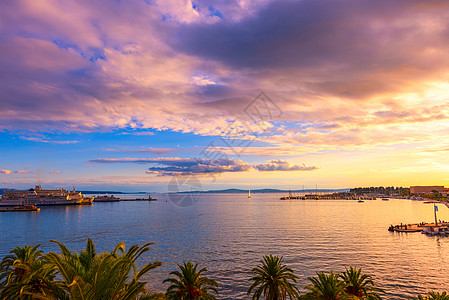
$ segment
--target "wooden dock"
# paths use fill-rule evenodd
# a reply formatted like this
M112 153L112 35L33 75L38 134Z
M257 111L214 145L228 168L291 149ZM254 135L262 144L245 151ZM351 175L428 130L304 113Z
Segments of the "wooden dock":
M156 201L158 200L153 198L147 199L149 198L144 198L128 199L121 199L121 197L119 201Z

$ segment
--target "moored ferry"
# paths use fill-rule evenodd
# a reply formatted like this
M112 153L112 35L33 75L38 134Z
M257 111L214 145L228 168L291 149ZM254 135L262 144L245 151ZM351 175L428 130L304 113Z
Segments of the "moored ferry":
M0 199L0 206L12 206L23 205L23 204L39 206L50 205L80 205L91 204L93 200L93 197L87 197L81 194L81 192L76 192L74 187L72 192L62 188L60 189L54 189L46 190L42 189L40 185L38 185L33 189L22 191L4 191Z

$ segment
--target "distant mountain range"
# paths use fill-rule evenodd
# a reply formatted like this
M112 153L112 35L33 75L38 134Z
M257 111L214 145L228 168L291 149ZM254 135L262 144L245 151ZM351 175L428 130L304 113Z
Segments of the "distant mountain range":
M345 192L350 190L348 189L307 189L303 190L291 190L292 193L309 193L318 192L322 193L337 192ZM99 190L91 191L86 190L84 191L79 191L83 194L146 194L149 192L129 192L107 191L97 191ZM248 189L238 189L230 188L232 189L213 190L201 191L201 193L221 193L225 194L232 193L248 193ZM253 193L288 193L290 190L274 189L255 189L250 191ZM13 191L18 189L0 188L0 194L3 194L3 191ZM185 192L178 192L181 193L198 193L198 191L187 191ZM156 194L155 192L150 194Z
M81 192L83 194L129 194L125 192L111 191L80 191L77 190L77 192ZM145 192L135 192L131 193L134 194L145 193Z
M319 193L328 192L344 192L349 191L348 187L347 189L315 189L295 190L291 190L292 193L302 193L321 192ZM242 190L244 189L225 189L221 190L215 190L201 191L201 193L248 193L248 189ZM251 189L251 193L288 193L289 191L290 190L274 189ZM198 191L192 191L190 192L178 192L181 193L198 193Z
M0 194L3 194L4 191L13 191L17 189L2 188L0 188Z

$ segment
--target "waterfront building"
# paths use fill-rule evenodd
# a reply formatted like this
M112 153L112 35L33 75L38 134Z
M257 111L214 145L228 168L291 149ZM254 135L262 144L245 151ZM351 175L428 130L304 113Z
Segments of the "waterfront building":
M410 193L413 194L430 194L435 190L443 194L444 193L446 192L444 186L410 186Z

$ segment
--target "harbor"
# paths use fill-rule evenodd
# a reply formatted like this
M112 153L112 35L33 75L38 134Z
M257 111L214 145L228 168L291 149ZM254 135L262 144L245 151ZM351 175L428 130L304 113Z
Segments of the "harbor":
M347 192L322 193L314 192L316 193L309 194L295 195L295 193L289 190L288 196L281 197L280 200L356 200L360 201L369 200L376 200L377 198L371 195L358 195L353 193Z
M406 224L392 225L391 224L387 231L405 233L419 232L423 232L425 233L430 232L434 232L441 228L449 228L449 222L443 221L437 224L433 223L428 223L424 222L415 224Z
M129 199L127 198L122 199L113 195L96 195L87 196L78 191L77 192L74 186L72 192L62 188L58 189L42 189L41 185L36 185L35 187L28 190L20 190L4 191L0 198L0 206L5 207L0 212L21 212L40 211L41 206L93 205L93 203L104 202L137 201L158 201L150 196L149 194L147 198L142 198L134 197Z

